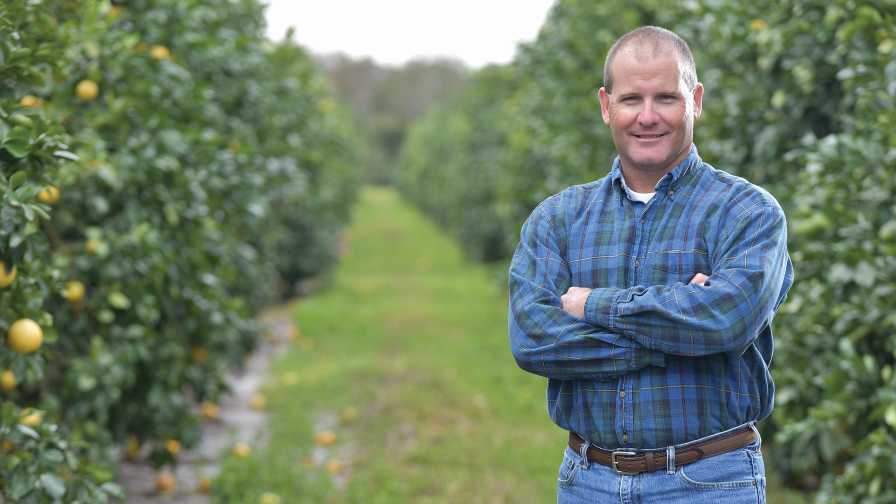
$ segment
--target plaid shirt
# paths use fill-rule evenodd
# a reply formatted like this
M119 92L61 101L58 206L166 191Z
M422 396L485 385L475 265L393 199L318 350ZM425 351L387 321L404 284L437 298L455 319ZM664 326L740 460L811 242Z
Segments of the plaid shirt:
M599 446L607 448L657 448L686 442L766 417L773 407L774 385L769 370L773 348L771 322L793 281L793 268L786 249L786 222L782 209L769 192L703 162L693 146L690 155L657 183L655 196L646 204L632 200L626 195L618 157L607 177L587 184L574 186L543 201L526 220L510 268L509 338L513 355L521 368L548 378L548 411L554 423ZM582 320L563 312L560 297L571 286L592 288ZM710 276L704 287L687 283L698 272Z

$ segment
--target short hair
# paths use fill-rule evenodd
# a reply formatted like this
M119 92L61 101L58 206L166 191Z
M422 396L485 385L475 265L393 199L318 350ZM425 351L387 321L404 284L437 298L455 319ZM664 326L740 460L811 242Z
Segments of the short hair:
M604 66L603 73L604 87L609 94L612 90L613 79L610 67L617 53L622 49L631 44L644 45L652 45L655 54L662 49L672 48L678 57L679 78L683 80L689 91L693 91L698 82L693 55L686 41L672 31L656 26L643 26L626 33L615 42L608 52Z

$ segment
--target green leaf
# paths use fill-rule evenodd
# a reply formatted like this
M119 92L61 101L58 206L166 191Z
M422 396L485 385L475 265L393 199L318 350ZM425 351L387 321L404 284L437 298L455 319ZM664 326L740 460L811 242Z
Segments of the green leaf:
M71 152L64 150L58 150L53 152L53 156L73 161L78 161L81 159L77 155Z
M20 186L28 179L28 174L25 170L21 170L16 172L10 177L9 181L11 189L15 189Z
M887 409L884 416L884 419L886 423L895 428L896 428L896 404L891 404Z
M16 427L19 432L25 435L34 439L39 439L39 434L35 430L28 426L19 423Z
M22 158L28 155L30 143L30 135L28 131L21 127L15 127L7 136L3 142L2 147L13 156L17 158Z
M65 485L62 479L55 475L50 473L46 473L40 476L40 484L50 496L56 499L60 499L65 493Z
M124 493L120 486L112 482L108 482L101 485L100 488L106 493L116 498L120 499L124 499L125 497Z

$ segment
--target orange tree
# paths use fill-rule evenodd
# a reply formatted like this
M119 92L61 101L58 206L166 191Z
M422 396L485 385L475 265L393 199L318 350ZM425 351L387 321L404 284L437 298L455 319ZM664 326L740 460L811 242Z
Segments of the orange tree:
M16 501L75 500L97 502L114 490L108 465L117 442L128 439L134 453L147 454L157 464L176 462L177 444L192 445L199 435L192 410L198 401L216 401L224 391L224 371L241 362L256 340L259 328L251 321L255 309L289 291L281 287L318 272L334 260L337 235L356 189L352 135L307 55L290 41L271 48L264 40L262 8L255 0L233 1L223 10L212 1L137 1L116 5L58 0L36 6L23 1L0 9L4 45L2 109L3 229L2 260L17 277L0 292L4 299L0 328L8 330L16 319L32 318L41 326L45 344L32 354L18 355L34 335L22 334L0 351L0 366L12 373L0 376L5 388L0 441L16 455L0 459L4 495ZM38 408L43 418L21 415L21 407ZM56 437L38 431L31 445L22 437L44 427ZM56 439L64 447L51 450L40 444ZM46 457L49 469L34 463ZM6 268L1 284L14 274Z

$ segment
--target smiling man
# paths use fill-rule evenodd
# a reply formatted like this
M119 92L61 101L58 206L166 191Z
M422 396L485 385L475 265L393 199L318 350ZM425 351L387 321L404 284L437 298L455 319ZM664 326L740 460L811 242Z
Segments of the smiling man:
M774 386L769 370L773 347L771 323L794 278L786 246L786 221L780 206L767 191L703 162L693 144L694 124L702 112L703 86L699 83L691 51L679 36L659 27L642 27L621 37L609 51L604 68L604 86L599 91L602 120L610 127L618 154L607 177L570 188L543 201L526 220L510 269L509 335L512 353L522 369L548 378L548 409L554 423L570 432L558 478L558 502L756 503L765 501L765 474L756 422L768 416L773 406Z

